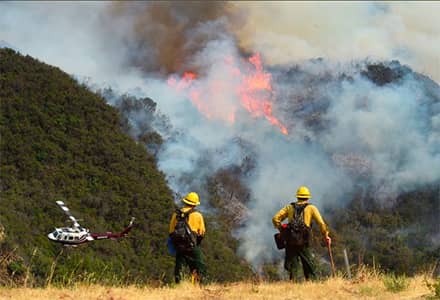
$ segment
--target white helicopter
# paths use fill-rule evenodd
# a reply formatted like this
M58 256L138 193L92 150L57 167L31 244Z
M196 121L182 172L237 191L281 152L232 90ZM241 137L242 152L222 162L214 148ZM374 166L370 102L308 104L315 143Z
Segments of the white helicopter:
M135 218L133 216L129 224L123 231L116 233L111 232L101 233L90 233L88 229L81 227L77 220L70 212L69 208L61 201L56 201L56 202L64 212L68 215L70 220L73 222L73 226L69 227L55 228L55 230L47 235L51 241L60 243L67 246L73 246L96 240L107 239L116 239L121 238L127 236L131 229L132 229Z

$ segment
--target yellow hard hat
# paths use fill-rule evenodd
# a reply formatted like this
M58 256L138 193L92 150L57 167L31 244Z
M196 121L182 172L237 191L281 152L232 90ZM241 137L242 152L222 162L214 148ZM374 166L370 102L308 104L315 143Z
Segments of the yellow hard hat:
M189 192L183 199L182 197L182 202L189 205L196 206L200 204L199 198L198 194L194 192Z
M301 198L310 199L311 197L311 195L309 189L305 186L300 186L297 191L296 196L297 198Z

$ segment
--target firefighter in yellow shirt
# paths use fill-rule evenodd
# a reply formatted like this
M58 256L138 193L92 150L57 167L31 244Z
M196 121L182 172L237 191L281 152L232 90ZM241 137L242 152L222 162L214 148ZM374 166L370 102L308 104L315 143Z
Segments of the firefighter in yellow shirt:
M176 210L171 217L169 228L169 234L176 250L175 273L175 282L179 283L181 279L181 272L185 265L188 265L192 274L192 280L198 282L202 279L206 272L206 269L200 247L200 244L205 234L205 226L203 217L201 213L195 210L196 206L200 205L199 197L197 193L193 192L189 192L182 200L184 206Z
M294 275L299 266L300 260L303 268L304 276L307 280L316 278L315 265L309 248L311 225L313 219L318 224L327 244L331 244L331 240L328 228L316 207L308 202L311 197L309 189L304 186L300 186L296 193L297 201L284 207L276 213L272 220L274 227L280 230L281 234L284 238L286 250L284 267L289 273L291 280L294 279ZM289 226L282 224L282 220L288 218Z

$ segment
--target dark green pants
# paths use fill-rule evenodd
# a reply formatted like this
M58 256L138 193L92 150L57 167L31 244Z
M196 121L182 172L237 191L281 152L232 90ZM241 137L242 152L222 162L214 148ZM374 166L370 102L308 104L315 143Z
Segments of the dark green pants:
M307 280L316 278L315 266L313 258L310 251L309 247L304 247L302 248L292 248L286 249L285 263L284 265L285 269L289 272L289 277L291 280L295 279L295 274L298 272L300 260L301 262L305 279Z
M176 252L175 275L175 283L179 283L181 279L181 274L185 265L189 266L191 272L196 271L198 275L200 280L204 277L206 273L206 269L200 247L196 246L191 252Z

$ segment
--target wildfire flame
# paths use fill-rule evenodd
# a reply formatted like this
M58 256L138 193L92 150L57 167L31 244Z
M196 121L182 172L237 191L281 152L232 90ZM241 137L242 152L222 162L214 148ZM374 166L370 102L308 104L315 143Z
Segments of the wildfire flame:
M258 52L247 60L253 67L245 74L238 68L234 65L234 60L230 57L225 59L228 69L228 73L239 82L238 86L234 86L232 92L240 101L239 105L248 111L254 117L263 117L271 123L279 128L284 135L288 135L288 130L273 114L273 91L271 82L272 78L271 74L264 71L260 56ZM202 99L210 99L216 95L224 95L225 91L231 89L227 82L221 78L216 78L201 86L197 81L198 77L196 73L187 71L183 74L181 78L171 77L168 80L168 84L176 90L180 92L186 91L191 101L196 108L208 118L213 119L213 118L222 119L233 124L236 119L236 114L238 107L232 103L220 103L205 101Z

